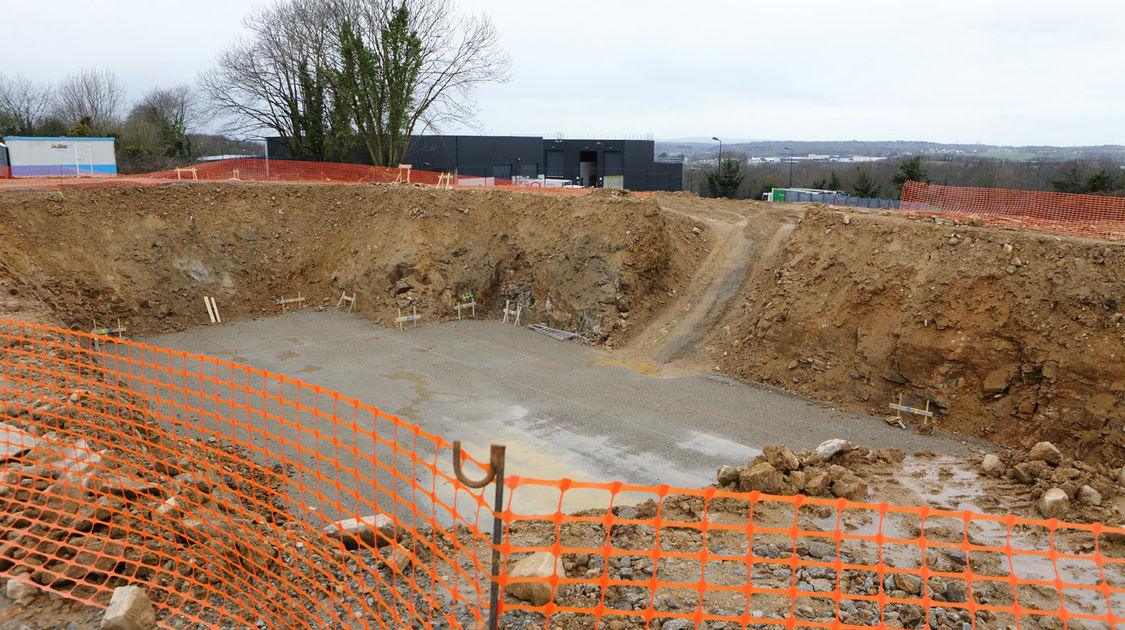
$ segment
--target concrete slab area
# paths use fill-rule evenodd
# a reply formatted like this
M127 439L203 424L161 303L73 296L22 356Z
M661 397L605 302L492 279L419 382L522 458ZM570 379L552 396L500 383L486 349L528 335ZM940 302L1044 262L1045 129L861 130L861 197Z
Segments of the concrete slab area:
M579 344L558 342L535 332L494 321L453 322L399 331L382 328L358 317L305 311L274 318L238 322L140 340L152 345L204 355L281 374L356 398L451 441L461 439L470 453L485 460L490 442L508 446L508 475L548 479L567 478L584 481L621 481L628 484L702 487L712 483L718 466L745 462L768 444L785 444L795 449L812 447L831 437L875 446L962 454L969 448L959 439L948 436L926 436L888 427L882 420L847 412L767 388L707 375L670 379L653 378L623 367L600 365L611 354ZM552 506L540 497L528 509Z

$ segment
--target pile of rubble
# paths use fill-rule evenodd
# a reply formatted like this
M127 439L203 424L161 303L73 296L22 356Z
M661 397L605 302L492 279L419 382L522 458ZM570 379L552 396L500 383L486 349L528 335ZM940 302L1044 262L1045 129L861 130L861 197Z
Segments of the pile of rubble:
M844 440L835 439L824 442L814 450L795 453L787 447L773 445L765 447L763 454L751 460L747 467L723 466L717 473L718 486L723 490L749 492L756 491L772 495L790 495L799 494L816 497L838 497L860 502L868 496L869 486L851 464L900 463L905 457L905 453L896 449L876 450L862 446L857 447Z
M957 468L971 479L981 497L981 511L1011 512L1035 518L1055 518L1072 522L1092 522L1117 523L1124 517L1114 499L1125 494L1125 470L1104 464L1090 464L1067 457L1051 443L1042 441L1029 450L1012 449L963 457L943 456L940 461L932 453L920 452L910 456L898 449L874 449L837 439L824 442L815 449L795 452L783 446L766 446L761 455L742 466L725 466L717 471L717 487L725 491L757 492L779 496L800 494L813 497L842 498L854 501L886 501L907 507L926 504L939 509L952 509L949 505L931 503L925 493L909 491L912 482L904 471L904 461L939 469L938 475L952 475L950 469Z

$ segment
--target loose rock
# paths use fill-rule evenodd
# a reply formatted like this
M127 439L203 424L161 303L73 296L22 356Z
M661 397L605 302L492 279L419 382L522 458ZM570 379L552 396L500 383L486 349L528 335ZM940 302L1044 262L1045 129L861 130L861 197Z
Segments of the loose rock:
M768 462L761 462L749 469L742 471L739 478L740 489L747 492L756 490L768 494L778 495L783 493L785 484L784 476Z
M13 600L22 605L27 605L39 592L39 588L32 583L23 581L17 578L12 578L7 581L5 591L8 598Z
M156 626L155 612L145 590L141 586L132 585L115 589L103 619L101 630L150 630Z
M1000 476L1004 470L1004 466L997 454L989 453L984 458L981 465L982 470L987 474L994 476Z
M1065 491L1057 488L1052 488L1044 493L1036 504L1037 509L1044 518L1054 518L1061 519L1066 515L1070 507L1070 500Z
M514 579L521 578L532 578L531 581L509 583L504 590L509 594L523 600L528 601L537 606L545 605L552 597L552 586L546 581L553 575L566 575L561 559L547 552L536 552L518 561L509 568L509 576Z
M1083 485L1078 489L1077 496L1077 500L1081 503L1093 506L1099 506L1103 500L1100 492L1088 485Z
M387 515L377 514L373 516L362 517L358 519L346 519L325 527L324 531L325 535L334 538L340 539L348 549L353 549L359 546L360 541L369 546L384 546L395 539L395 524Z
M1033 446L1029 454L1029 458L1033 460L1046 462L1052 464L1056 464L1061 461L1062 455L1058 448L1049 442L1044 441L1038 443Z

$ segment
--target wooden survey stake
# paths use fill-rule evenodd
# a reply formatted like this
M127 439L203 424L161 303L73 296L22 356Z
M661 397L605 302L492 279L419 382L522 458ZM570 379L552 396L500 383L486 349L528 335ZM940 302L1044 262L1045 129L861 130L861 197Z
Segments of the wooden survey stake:
M395 320L400 330L403 330L403 324L412 322L414 327L417 327L417 322L420 318L416 310L416 306L414 306L412 315L403 316L401 309L398 309L399 315Z
M214 298L209 296L204 296L204 300L210 320L212 324L218 323L222 323L222 321L218 311L217 305Z
M476 304L475 300L470 302L456 305L455 309L457 313L458 320L462 320L462 311L465 309L471 308L471 315L475 320L475 308Z
M355 309L356 293L349 297L344 290L342 293L336 305L336 310L340 310L346 303L347 305L346 313L352 313Z
M522 311L522 306L518 304L515 310L510 309L510 300L506 300L504 311L503 323L507 323L509 320L509 316L513 316L515 325L519 327L519 322Z
M924 433L932 432L932 426L934 415L930 410L930 400L926 401L925 409L918 409L907 406L903 404L903 395L900 394L898 404L892 403L888 406L898 412L893 420L888 419L888 423L892 424L896 424L901 428L906 428L902 417L902 412L905 412L921 416L923 419L918 431Z
M299 308L304 308L306 299L299 293L297 298L280 299L276 302L281 308L283 313L286 313L290 304L295 304L299 305Z
M94 327L90 332L91 335L104 336L108 336L116 334L120 340L122 337L121 333L126 332L127 328L121 324L121 320L117 320L117 326L112 328L98 328L95 320Z

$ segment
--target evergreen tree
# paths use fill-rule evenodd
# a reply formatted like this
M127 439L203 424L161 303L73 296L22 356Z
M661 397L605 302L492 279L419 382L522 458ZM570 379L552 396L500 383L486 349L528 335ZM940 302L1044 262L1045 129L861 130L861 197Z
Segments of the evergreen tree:
M1063 177L1059 179L1054 179L1050 181L1052 187L1058 192L1080 194L1087 192L1086 187L1082 180L1081 170L1078 164L1074 164L1063 173Z
M1090 177L1087 182L1087 190L1091 193L1101 193L1113 190L1114 186L1114 181L1112 175L1104 169L1097 172Z
M831 175L829 181L827 185L827 189L835 191L839 191L843 189L843 185L837 174L835 170L831 170Z
M739 189L744 179L744 174L742 168L742 161L737 159L724 159L719 170L708 172L706 181L708 193L713 197L736 198Z
M900 163L896 172L892 177L892 181L895 187L896 196L901 196L901 190L907 181L913 181L923 183L929 183L928 172L923 168L921 156L915 156Z
M851 188L851 194L864 198L877 198L880 193L880 187L867 169L857 169L856 174L856 178L853 182Z

